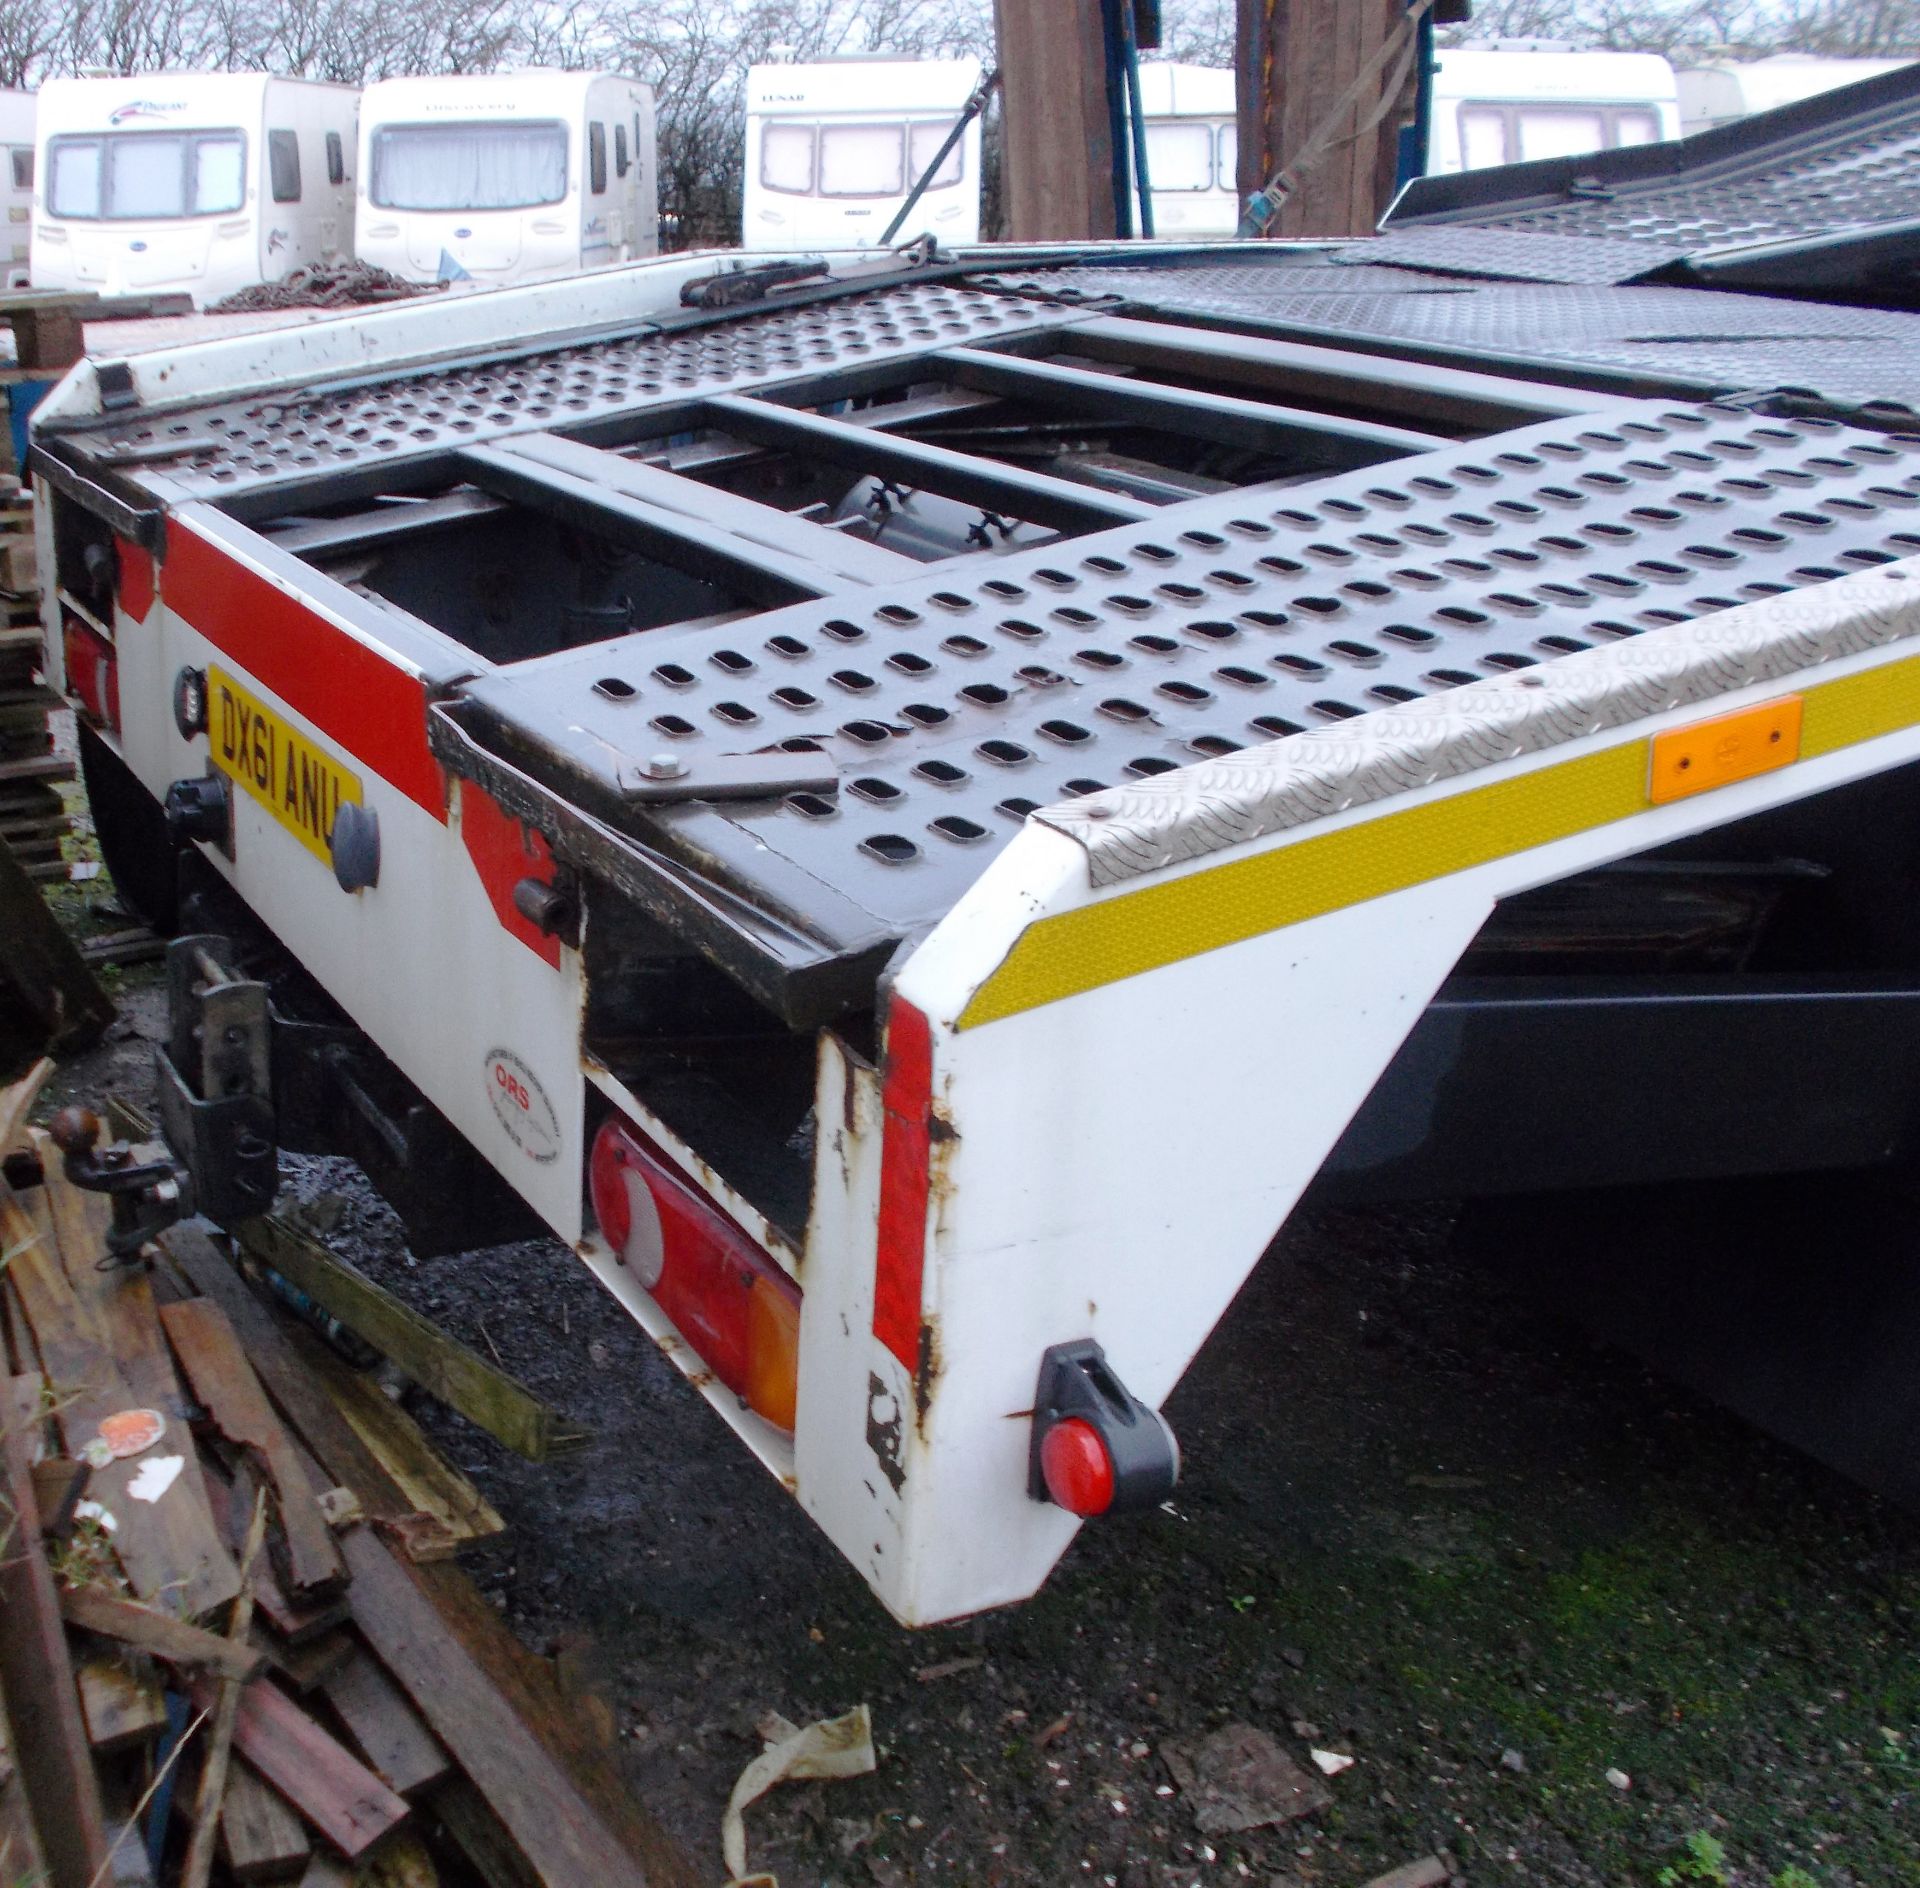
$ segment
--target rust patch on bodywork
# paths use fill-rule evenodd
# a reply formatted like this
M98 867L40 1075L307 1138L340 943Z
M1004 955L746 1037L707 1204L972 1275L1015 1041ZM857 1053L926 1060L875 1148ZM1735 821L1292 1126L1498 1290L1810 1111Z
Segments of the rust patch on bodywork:
M904 1486L904 1414L898 1400L878 1374L869 1372L866 1441L881 1471L897 1495Z

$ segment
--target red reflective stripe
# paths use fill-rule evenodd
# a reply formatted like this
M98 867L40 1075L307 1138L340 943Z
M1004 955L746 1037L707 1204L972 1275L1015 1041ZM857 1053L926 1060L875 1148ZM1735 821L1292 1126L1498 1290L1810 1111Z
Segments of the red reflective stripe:
M551 882L554 869L550 849L543 835L504 812L490 795L470 781L460 782L460 834L501 926L556 968L561 961L559 939L543 933L522 914L514 902L514 886L529 875Z
M889 1005L883 1085L883 1125L873 1333L910 1372L919 1366L924 1261L929 1190L929 1132L931 1093L931 1036L926 1017L896 996Z
M160 567L161 595L170 608L259 683L354 757L443 822L447 819L443 778L427 744L425 683L179 522L169 520L167 555Z
M149 551L123 537L116 540L119 569L119 604L126 614L136 621L143 621L151 610L156 590L156 566Z

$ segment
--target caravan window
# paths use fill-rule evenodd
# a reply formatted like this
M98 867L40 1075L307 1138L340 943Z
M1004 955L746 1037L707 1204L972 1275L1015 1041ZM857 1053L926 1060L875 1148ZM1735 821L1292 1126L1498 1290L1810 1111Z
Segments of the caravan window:
M245 142L238 130L201 132L113 133L84 137L57 137L49 141L48 208L55 217L94 220L167 219L233 213L245 201Z
M589 167L590 187L593 194L603 194L607 188L607 150L605 125L598 121L589 123Z
M339 185L345 180L344 149L341 133L329 130L325 135L328 180L331 185Z
M1218 133L1218 152L1217 185L1220 190L1237 193L1237 123L1231 123L1221 127Z
M1588 154L1606 147L1605 116L1599 109L1540 108L1526 107L1518 115L1519 143L1519 161Z
M761 182L767 189L794 194L809 194L813 190L815 135L813 127L771 122L763 128L761 150Z
M11 164L13 187L17 190L31 190L34 183L34 150L30 147L19 147L11 150Z
M1146 125L1146 143L1150 182L1154 192L1202 192L1213 187L1215 166L1212 128L1207 125L1163 122Z
M1661 129L1657 116L1651 111L1628 109L1613 113L1613 141L1616 146L1634 146L1660 141Z
M931 162L952 129L952 124L935 121L913 124L910 129L910 183L917 182L921 174ZM956 143L929 184L929 188L947 188L959 183L962 179L965 143L963 139Z
M495 210L526 208L561 202L567 194L567 131L559 122L379 126L371 141L370 201L380 208L417 211Z
M819 138L819 194L823 196L870 197L898 195L904 193L904 126L896 124L825 125Z
M614 150L615 172L618 177L625 178L630 168L630 162L626 128L624 124L616 124L614 130Z
M296 134L290 130L273 130L268 133L268 151L272 199L276 202L298 202L301 196L300 158Z

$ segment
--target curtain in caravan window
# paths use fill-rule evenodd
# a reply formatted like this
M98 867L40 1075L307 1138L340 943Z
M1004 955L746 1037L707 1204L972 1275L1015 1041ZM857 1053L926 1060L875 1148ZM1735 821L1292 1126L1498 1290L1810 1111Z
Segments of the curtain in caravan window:
M108 143L107 196L110 216L127 219L176 218L186 213L184 194L187 140L182 136L145 136L110 139Z
M57 139L50 144L47 201L50 214L63 218L94 218L99 216L103 154L99 140Z
M560 123L381 126L372 136L369 196L375 206L397 210L438 211L513 209L561 202L567 191L567 135Z
M1237 192L1237 124L1226 124L1218 130L1217 188L1229 192Z
M761 184L768 189L793 194L810 194L814 184L814 130L811 126L771 123L763 127L761 148Z
M192 214L224 214L238 210L244 202L245 142L238 136L200 138L196 143Z
M1458 113L1462 168L1469 170L1501 165L1509 161L1506 111L1498 107L1475 107L1462 106Z
M1616 146L1636 146L1661 140L1658 118L1651 112L1634 109L1615 111L1613 118L1613 141Z
M951 122L921 122L910 126L909 183L916 182L931 161L952 129ZM929 188L949 187L962 181L965 141L963 137L954 147L930 181Z
M1212 127L1198 124L1149 123L1146 128L1146 141L1151 188L1156 192L1196 192L1211 189L1214 175Z
M1518 114L1520 161L1591 153L1606 147L1605 118L1599 109L1578 109L1522 107Z
M824 196L867 197L901 195L904 191L904 126L897 124L837 125L823 127L820 134L819 193Z

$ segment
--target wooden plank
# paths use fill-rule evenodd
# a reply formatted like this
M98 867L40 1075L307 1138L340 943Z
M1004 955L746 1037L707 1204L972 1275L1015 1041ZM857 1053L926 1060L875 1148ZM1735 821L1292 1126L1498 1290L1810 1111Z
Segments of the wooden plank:
M0 838L0 935L7 943L0 955L0 984L8 988L42 1037L41 1047L58 1054L72 1054L91 1046L115 1017L115 1005L43 901L27 869L5 840ZM0 762L0 779L18 777L15 770L55 768L67 763L37 760Z
M79 1694L89 1740L96 1751L111 1752L151 1742L165 1730L167 1721L163 1690L151 1671L136 1671L117 1658L97 1654L84 1660L78 1669Z
M289 1644L256 1622L250 1640L265 1657L270 1668L303 1697L312 1693L354 1656L358 1646L350 1631L342 1627L297 1646Z
M8 1720L4 1689L0 1687L0 1882L36 1884L46 1880L45 1865L27 1797L25 1782L14 1762L8 1739Z
M64 1457L49 1457L33 1465L32 1472L43 1537L62 1540L71 1532L75 1508L84 1495L91 1473L87 1464Z
M41 1383L34 1377L14 1377L0 1414L0 1462L4 1467L4 1493L17 1527L0 1559L0 1691L4 1692L10 1747L32 1804L49 1888L93 1888L108 1866L108 1847L100 1797L53 1579L41 1546L25 1430L37 1419Z
M0 783L31 781L69 781L76 777L76 767L74 763L56 756L50 756L0 762Z
M324 1679L320 1689L364 1759L398 1794L408 1797L440 1781L451 1772L451 1759L405 1695L370 1652L359 1648L344 1666Z
M354 1580L355 1624L496 1813L542 1888L571 1888L590 1881L597 1888L637 1888L649 1880L659 1888L696 1879L664 1833L649 1824L634 1848L618 1838L567 1767L558 1761L488 1675L473 1642L484 1632L507 1635L497 1619L484 1626L464 1620L455 1631L414 1573L369 1530L355 1529L341 1539ZM472 1589L453 1569L445 1572Z
M234 1747L331 1843L348 1857L356 1857L407 1818L409 1806L268 1680L255 1680L242 1688L234 1730ZM191 1684L196 1708L207 1709L215 1702L213 1685L197 1678Z
M195 1288L220 1305L246 1349L248 1358L277 1407L333 1480L354 1490L368 1516L403 1521L415 1512L412 1504L353 1430L285 1331L225 1256L199 1228L184 1224L169 1230L159 1243Z
M297 1813L254 1771L243 1762L236 1763L229 1774L220 1813L219 1842L220 1857L236 1881L244 1883L285 1879L303 1874L313 1850Z
M368 1373L351 1369L329 1352L313 1361L345 1419L417 1511L438 1521L450 1547L504 1531L504 1520L467 1477L444 1460L411 1416L388 1396Z
M28 1142L45 1170L44 1193L69 1287L103 1339L128 1394L127 1406L175 1413L187 1406L161 1328L150 1280L140 1265L101 1266L112 1209L105 1195L76 1188L65 1179L60 1154L44 1131L32 1130ZM197 1453L182 1424L140 1457L96 1471L90 1492L116 1516L115 1545L118 1551L132 1514L151 1511L139 1524L151 1548L170 1568L166 1601L184 1616L193 1618L231 1601L240 1590L239 1572L213 1521ZM125 1490L148 1463L171 1458L180 1462L174 1481L155 1502L134 1497ZM68 1453L78 1455L84 1445L69 1440ZM135 1581L143 1597L155 1597Z
M95 1437L102 1419L142 1404L125 1381L91 1306L76 1300L63 1269L47 1186L25 1193L26 1213L15 1196L0 1199L0 1244L15 1254L7 1272L41 1356L66 1454L78 1457ZM184 1472L154 1501L131 1499L128 1490L149 1457L192 1451L186 1437L166 1438L143 1458L116 1461L92 1474L89 1494L114 1515L113 1549L137 1594L181 1609L196 1602L214 1606L237 1590L237 1574L207 1519L204 1534L194 1516L184 1515L176 1529L175 1514L192 1503L193 1489Z
M350 1607L343 1591L312 1599L293 1600L283 1589L265 1556L253 1569L252 1584L257 1612L285 1643L296 1646L349 1621ZM244 1514L250 1512L251 1478L241 1475L246 1486L231 1489L211 1471L206 1482L215 1519L230 1547L237 1547L245 1529Z
M293 1445L271 1406L228 1319L216 1303L204 1297L166 1305L158 1315L197 1396L222 1434L247 1452L272 1480L287 1550L289 1586L303 1594L337 1587L345 1580L345 1567Z
M231 1643L222 1636L137 1603L94 1588L74 1588L61 1591L58 1603L61 1616L70 1624L141 1650L180 1668L250 1678L263 1664L262 1654L248 1645Z
M405 1371L419 1386L528 1460L539 1462L590 1441L589 1432L566 1421L515 1380L282 1218L266 1217L244 1222L234 1229L240 1244Z

